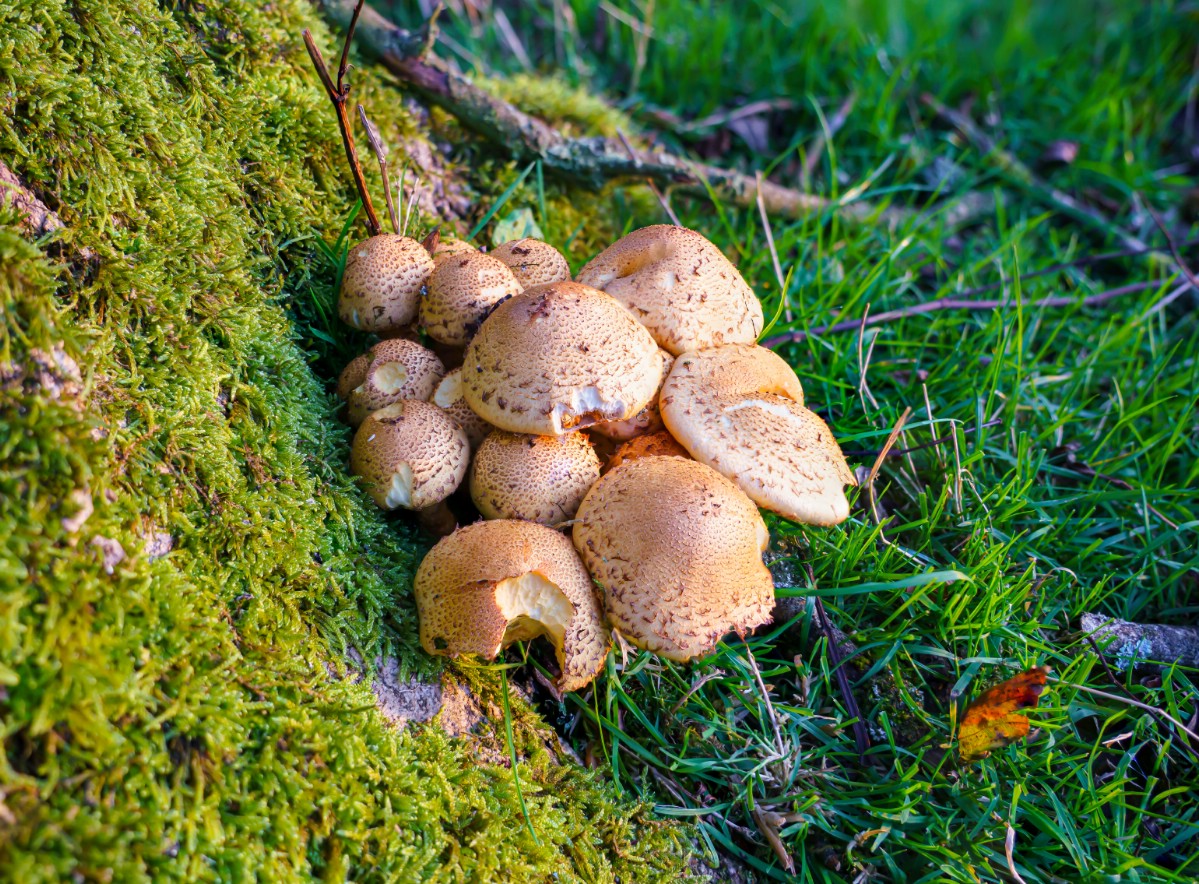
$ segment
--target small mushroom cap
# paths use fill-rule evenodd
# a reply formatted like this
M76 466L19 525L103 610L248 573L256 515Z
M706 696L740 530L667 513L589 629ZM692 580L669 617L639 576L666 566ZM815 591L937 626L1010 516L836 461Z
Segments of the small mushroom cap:
M478 249L465 241L453 239L443 239L439 238L432 255L434 265L438 265L448 258L459 255L478 254Z
M708 464L735 481L757 504L798 522L816 525L834 525L844 520L850 512L843 486L857 483L831 430L819 417L801 404L798 381L785 362L765 349L748 345L728 345L678 357L662 391L659 408L668 429L696 460Z
M554 645L561 672L557 685L562 691L578 690L590 682L603 666L610 642L596 591L574 548L563 534L536 523L511 520L474 522L436 543L421 563L414 583L422 646L432 655L478 654L490 660L512 642L544 636Z
M570 281L532 289L499 305L486 320L466 351L463 368L464 394L471 409L494 425L511 432L538 435L557 435L607 420L623 420L634 416L652 400L660 372L660 358L652 337L612 297Z
M366 489L379 507L390 510L399 507L418 510L443 501L460 485L466 473L469 460L469 445L463 431L446 413L431 403L406 399L369 414L356 432L351 449L351 472L365 480Z
M596 256L580 272L576 281L606 291L627 307L650 331L662 347L674 355L691 350L699 350L725 343L753 343L763 328L763 312L757 297L730 261L714 244L695 231L670 225L654 225L631 232Z
M600 475L600 461L585 433L573 433L560 436L533 436L496 430L487 437L477 450L470 470L470 494L480 512L487 519L522 519L553 527L572 518L585 495Z
M363 381L351 391L348 397L348 418L351 426L357 426L372 412L401 400L428 400L445 374L444 366L434 353L417 343L401 338L384 340L372 347L368 354L370 359Z
M431 401L445 411L465 432L472 450L476 450L482 442L495 428L472 411L463 396L462 377L462 368L456 368L446 374L434 391Z
M758 509L732 482L705 465L678 457L645 457L625 463L600 479L581 503L573 528L573 540L593 578L602 586L609 623L630 642L672 660L684 661L710 654L721 637L731 631L742 632L770 621L774 602L772 578L761 557L770 537Z
M508 266L522 286L526 288L571 280L570 268L564 256L555 248L549 244L535 239L525 238L504 243L492 250L490 254Z
M656 432L664 428L661 418L658 403L661 388L674 362L674 357L665 350L659 349L659 354L662 359L662 368L658 387L651 402L631 419L598 423L592 427L593 432L617 441L626 441L641 435Z
M452 257L439 263L429 277L426 296L420 302L420 320L428 335L443 344L463 346L468 342L490 310L499 302L522 291L521 285L508 267L492 256L477 252Z
M622 464L644 457L659 456L670 456L690 458L689 454L669 432L664 429L656 432L638 436L620 445L609 458L604 469L605 473L618 467Z
M371 360L371 354L367 352L359 355L347 364L339 376L336 390L338 397L344 401L348 399L351 392L365 381L367 369Z
M433 262L424 247L414 239L392 234L381 234L363 241L349 250L339 296L338 311L341 319L354 328L380 334L394 333L411 324L416 317L421 291L433 269Z

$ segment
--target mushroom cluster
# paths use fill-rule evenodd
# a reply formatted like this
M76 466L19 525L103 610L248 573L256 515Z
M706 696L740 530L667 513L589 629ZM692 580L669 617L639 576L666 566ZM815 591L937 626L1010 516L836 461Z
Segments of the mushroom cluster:
M761 559L769 538L759 507L800 523L832 526L849 516L845 487L856 482L828 425L805 405L801 382L781 357L755 344L764 324L761 304L734 265L704 236L679 226L654 225L629 233L598 255L572 281L566 258L549 244L524 238L484 253L461 241L380 235L350 249L338 309L344 321L383 339L348 365L336 385L355 433L350 466L380 508L416 510L425 526L442 536L420 565L415 584L423 647L431 654L495 656L513 642L545 637L556 653L561 691L580 689L602 668L614 630L631 644L680 662L710 654L722 636L770 622L774 584Z

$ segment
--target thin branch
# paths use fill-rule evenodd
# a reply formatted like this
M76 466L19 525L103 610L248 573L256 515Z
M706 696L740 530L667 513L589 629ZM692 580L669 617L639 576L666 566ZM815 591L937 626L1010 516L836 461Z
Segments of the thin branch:
M675 226L682 226L676 214L665 196L655 183L652 178L646 178L645 182L654 194L667 216ZM622 131L618 129L617 132L619 138L631 158L636 162L636 152Z
M357 108L370 145L378 163L385 192L385 199L393 231L398 235L400 231L396 209L391 191L387 163L387 148L382 141L376 128L368 118L363 105L359 104Z
M1091 694L1114 702L1132 706L1156 715L1165 716L1177 729L1199 743L1199 735L1193 731L1183 723L1164 711L1135 699L1112 694L1084 685L1053 679L1055 683Z

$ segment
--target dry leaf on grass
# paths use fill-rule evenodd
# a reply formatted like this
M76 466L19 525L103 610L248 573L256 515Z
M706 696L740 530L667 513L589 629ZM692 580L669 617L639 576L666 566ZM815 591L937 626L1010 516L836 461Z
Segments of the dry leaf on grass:
M963 761L976 762L989 755L992 750L1002 748L1028 735L1030 728L1029 719L1018 711L1036 707L1051 668L1046 665L1031 669L985 691L968 706L959 729L959 751Z

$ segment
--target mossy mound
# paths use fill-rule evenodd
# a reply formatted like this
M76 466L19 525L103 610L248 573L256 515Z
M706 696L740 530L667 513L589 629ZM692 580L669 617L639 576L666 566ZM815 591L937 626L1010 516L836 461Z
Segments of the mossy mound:
M298 37L309 26L325 47L336 43L304 0L213 4L19 0L0 9L0 160L61 216L64 228L32 241L15 209L0 210L0 693L4 749L0 780L0 876L8 880L341 880L651 880L679 878L684 868L685 830L652 821L593 774L551 763L526 710L517 715L524 790L537 840L525 825L510 770L480 764L467 747L430 728L401 731L382 720L367 689L330 676L348 649L397 655L406 671L436 671L418 650L410 588L420 541L381 517L345 473L349 434L335 419L336 404L302 345L317 332L301 322L331 290L332 270L319 260L313 236L335 236L352 199L334 121ZM415 131L396 94L368 67L355 70L355 93L392 140Z

